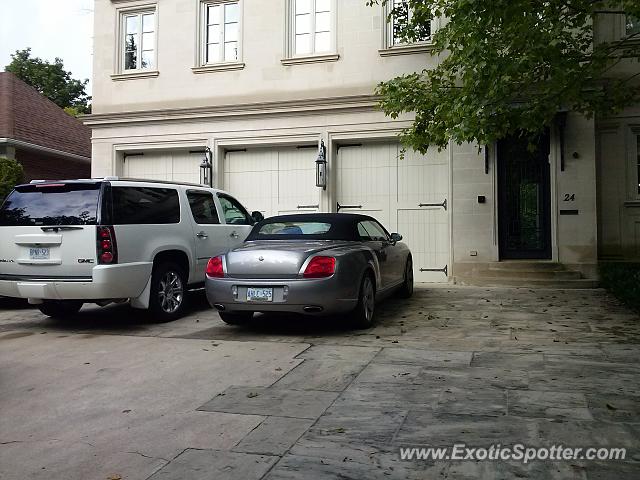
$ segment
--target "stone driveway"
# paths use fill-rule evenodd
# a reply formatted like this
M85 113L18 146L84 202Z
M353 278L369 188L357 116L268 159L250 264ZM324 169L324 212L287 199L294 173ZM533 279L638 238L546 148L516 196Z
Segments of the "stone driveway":
M0 480L23 478L195 480L206 479L492 479L640 479L640 317L624 308L602 290L544 290L459 287L420 288L410 301L391 300L379 307L377 327L367 331L350 331L335 321L307 320L294 317L262 316L246 327L226 327L197 297L191 315L171 324L149 324L125 306L87 310L73 322L55 323L28 309L6 309L0 313ZM623 447L628 451L624 461L502 461L400 460L399 447L451 446L462 443L474 448L501 445L596 447ZM115 366L109 375L88 372L81 382L77 372L111 358ZM79 391L86 392L85 403L73 404L74 414L68 416L70 398L79 398ZM145 414L139 418L120 411L130 403ZM42 391L49 403L34 400L31 391Z

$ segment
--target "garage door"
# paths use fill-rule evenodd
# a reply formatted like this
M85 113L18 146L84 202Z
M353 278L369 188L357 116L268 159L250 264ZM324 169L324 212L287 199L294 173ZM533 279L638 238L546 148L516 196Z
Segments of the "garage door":
M186 150L176 150L174 151L150 151L139 154L130 154L126 155L123 161L123 175L128 178L132 178L181 182L196 183L200 183L200 177L199 166L203 158L203 153L190 153Z
M276 215L319 211L320 189L315 186L315 160L318 152L313 148L285 147L287 148L259 148L240 151L230 151L225 154L224 165L224 189L236 196L250 211L258 210L266 217Z
M449 186L448 152L430 151L424 156L412 151L400 158L400 145L386 143L339 147L337 162L337 207L341 213L361 213L373 216L391 231L400 233L412 251L416 282L442 282L447 280L450 245L447 206Z

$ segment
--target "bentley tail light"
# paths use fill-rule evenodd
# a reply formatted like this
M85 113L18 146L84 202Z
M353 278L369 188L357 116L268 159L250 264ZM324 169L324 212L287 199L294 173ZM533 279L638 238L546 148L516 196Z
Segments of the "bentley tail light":
M220 278L224 277L223 261L221 256L217 256L209 259L206 269L206 273L207 277L214 278Z
M336 260L334 257L322 256L316 256L308 264L303 274L304 278L323 278L331 276L335 273Z
M97 255L99 264L117 264L118 262L117 247L114 226L97 226Z

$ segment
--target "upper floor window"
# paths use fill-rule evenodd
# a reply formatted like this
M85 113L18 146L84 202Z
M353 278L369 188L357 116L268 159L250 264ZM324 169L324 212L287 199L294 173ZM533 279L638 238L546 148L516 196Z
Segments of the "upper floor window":
M203 65L227 62L236 62L240 60L240 6L238 1L215 1L213 2L203 2L203 32L202 37L203 41L202 56L201 62Z
M633 35L640 36L640 18L631 15L627 15L625 24L626 32L627 36Z
M156 65L156 17L155 10L146 11L128 12L122 14L122 44L121 48L122 54L122 71L128 71L137 70L154 69Z
M335 0L292 0L293 16L293 33L291 53L296 56L329 53L335 50Z
M389 5L387 15L388 21L386 47L388 48L401 45L407 45L408 43L401 33L413 19L413 12L409 5L408 0L393 0L393 3ZM418 32L418 37L413 43L427 42L431 40L432 29L431 22L425 25L422 25Z

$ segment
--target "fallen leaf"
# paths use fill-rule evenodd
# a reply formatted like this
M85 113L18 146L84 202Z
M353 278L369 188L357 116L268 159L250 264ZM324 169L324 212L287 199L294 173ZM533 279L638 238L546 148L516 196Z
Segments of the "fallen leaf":
M259 396L259 394L254 392L251 392L247 394L247 398L254 398L258 396Z
M616 409L618 408L613 405L609 403L606 404L607 409L612 410L618 410Z
M329 430L329 433L344 433L347 431L344 428L340 427L337 428Z

